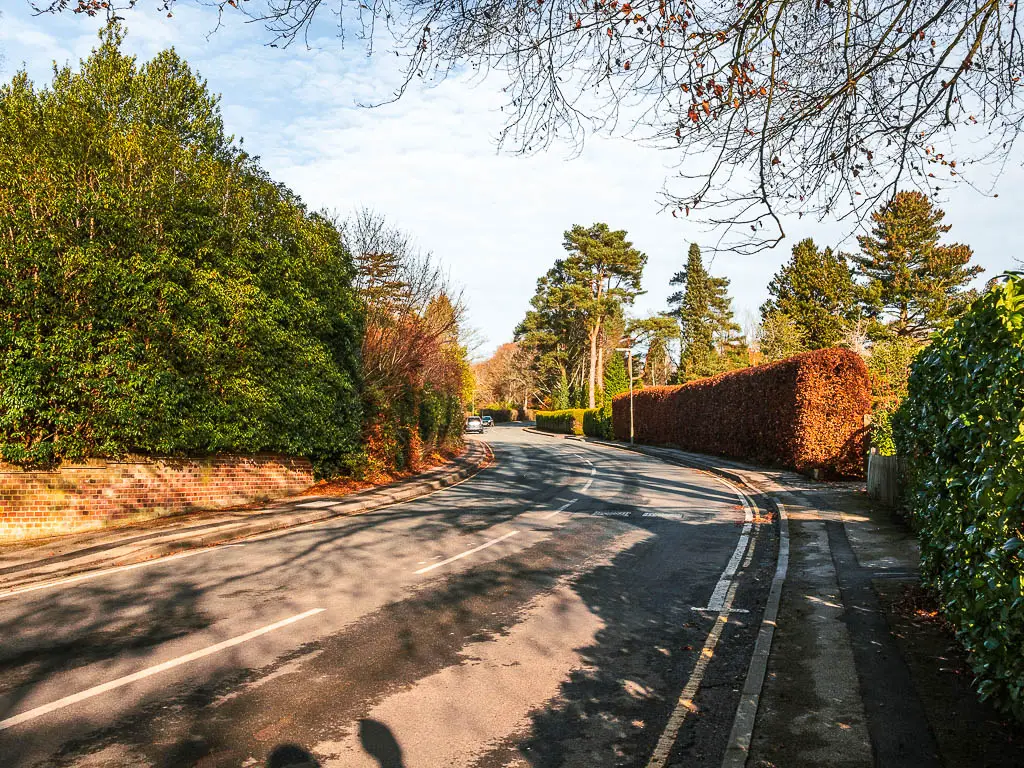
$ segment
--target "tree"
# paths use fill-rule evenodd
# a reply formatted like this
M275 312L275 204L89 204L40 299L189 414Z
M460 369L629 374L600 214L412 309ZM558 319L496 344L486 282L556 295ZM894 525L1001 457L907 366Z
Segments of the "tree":
M659 314L631 321L628 327L628 335L647 350L643 355L643 366L640 379L654 386L667 384L674 372L669 347L679 339L679 323L669 314Z
M364 432L365 455L357 469L364 474L387 474L397 469L416 469L425 451L460 438L464 399L473 392L466 342L465 307L460 294L451 287L432 254L419 252L408 234L391 225L383 215L362 209L341 225L348 250L353 254L358 269L357 286L366 307L366 329L362 341Z
M759 349L764 363L768 363L787 358L806 350L802 329L791 317L775 309L764 318L757 335Z
M820 251L812 239L807 238L793 246L791 260L778 271L768 286L770 298L761 308L762 321L774 313L782 313L797 327L804 346L809 349L837 346L844 339L856 300L852 273L842 253L834 253L830 248Z
M783 235L778 213L865 213L909 181L928 191L961 180L966 160L1005 155L1024 124L1024 105L1019 96L1024 50L1019 43L1024 23L1010 6L997 0L904 1L862 0L855 4L799 0L785 2L716 0L608 2L582 4L576 0L479 0L456 3L392 0L361 4L355 19L344 0L268 0L262 3L209 0L223 14L239 13L264 23L277 47L303 39L319 17L346 19L339 32L366 45L370 52L403 58L406 78L396 97L415 81L439 82L452 73L496 70L508 102L503 140L517 150L530 153L555 141L582 142L589 130L614 130L622 123L677 150L679 158L709 157L707 168L684 171L684 184L668 201L680 211L698 209L711 219L753 233L751 247L777 242ZM32 0L36 10L115 14L146 5L138 0ZM980 122L987 130L972 133L971 157L954 155L954 131ZM173 7L173 0L150 0L154 6Z
M965 308L974 295L964 287L983 270L978 266L968 266L973 253L969 246L960 244L940 245L939 240L951 227L941 223L945 213L934 206L928 197L915 190L898 193L871 216L873 223L871 234L857 237L862 253L852 257L858 274L864 281L863 304L866 315L885 325L889 333L923 339L933 331L944 326Z
M670 285L682 286L682 290L671 295L667 301L674 307L669 314L678 320L680 327L681 350L679 368L680 378L687 380L712 375L722 370L721 350L732 340L732 335L740 330L733 318L728 291L729 279L711 276L704 267L700 248L695 242L689 246L687 262L683 270L675 274L670 281Z
M552 268L537 281L536 291L530 302L531 308L515 331L515 342L531 352L535 374L536 392L540 399L564 403L563 408L569 407L572 392L581 390L587 374L586 365L587 332L585 318L573 302L564 261L559 259Z
M628 241L624 230L610 230L607 224L597 223L589 227L576 225L564 234L563 248L570 254L562 263L568 280L566 285L568 297L575 308L583 317L588 338L589 350L587 389L588 407L595 408L597 391L603 382L599 353L602 331L606 320L621 312L622 304L631 304L640 293L642 272L648 258Z

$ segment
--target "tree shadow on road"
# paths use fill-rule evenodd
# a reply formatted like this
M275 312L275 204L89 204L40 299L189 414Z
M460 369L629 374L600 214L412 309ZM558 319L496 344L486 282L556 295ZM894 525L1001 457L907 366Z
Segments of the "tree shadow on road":
M40 721L40 732L60 732L60 748L46 766L71 765L108 747L124 747L144 765L237 765L251 755L283 768L293 748L315 758L298 743L313 745L342 734L358 721L359 744L385 768L403 768L403 750L387 726L366 717L370 706L388 691L460 662L465 644L500 636L521 619L523 607L631 527L644 527L669 548L688 540L687 551L716 552L723 537L735 542L735 524L698 515L691 522L643 519L638 516L612 521L581 517L564 533L509 556L439 579L404 599L389 603L330 637L302 645L260 669L244 668L233 651L216 657L216 668L200 683L187 681L156 695L106 727L75 726L73 708L64 724ZM706 596L719 569L681 561L676 567L660 573L649 542L619 553L611 565L588 569L570 586L607 627L580 653L589 667L562 686L564 707L536 715L532 732L517 744L534 747L530 765L557 765L565 740L588 733L579 726L581 715L616 719L612 728L643 718L630 699L664 711L693 655L678 650L698 640L704 621L690 619L690 606ZM210 596L223 597L228 586L253 578L253 568L204 569L197 560L189 566L145 572L128 587L105 588L103 579L76 586L71 597L65 592L42 593L26 604L0 604L0 637L28 637L35 648L0 648L0 686L5 676L17 684L0 694L0 719L23 709L22 700L36 685L82 665L149 654L164 641L211 627L218 617L207 614ZM288 532L282 558L260 569L260 582L286 584L296 595L313 580L337 584L335 599L342 605L373 579L355 536L405 521L406 547L432 543L439 531L470 532L511 519L523 513L523 500L544 501L566 491L557 486L504 497L501 473L484 479L479 487L499 500L485 511L439 508L439 503L409 504L339 522L336 528ZM662 492L668 480L643 475L629 486ZM278 617L290 608L287 594L266 603L266 616ZM46 634L51 627L74 627L74 641ZM582 507L608 503L599 495L576 494ZM575 466L565 476L574 486L590 475ZM552 464L551 452L539 452L538 462ZM701 502L718 501L715 490ZM613 704L594 704L594 696ZM0 733L0 743L15 732Z

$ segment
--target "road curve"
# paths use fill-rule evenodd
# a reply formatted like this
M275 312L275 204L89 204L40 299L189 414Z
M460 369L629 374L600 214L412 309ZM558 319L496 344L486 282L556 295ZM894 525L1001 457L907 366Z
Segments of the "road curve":
M735 491L710 475L620 450L498 426L484 436L495 452L494 464L463 484L374 512L269 534L190 556L0 600L0 766L25 766L329 766L395 768L720 765L774 563L776 543L771 525L745 525L745 511Z

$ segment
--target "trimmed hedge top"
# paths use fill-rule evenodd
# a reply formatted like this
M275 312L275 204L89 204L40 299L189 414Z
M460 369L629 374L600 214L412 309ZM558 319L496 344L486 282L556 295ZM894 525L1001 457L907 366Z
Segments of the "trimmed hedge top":
M1024 275L1013 275L973 304L970 310L920 354L912 367L908 396L893 422L896 445L907 461L907 500L920 537L924 579L941 594L943 610L970 655L980 693L1024 721L1024 458Z
M771 364L729 372L677 386L647 388L634 392L635 438L638 442L675 445L681 449L727 456L780 465L801 471L821 470L827 475L864 476L865 417L871 408L869 377L863 359L847 349L830 348L803 353ZM629 395L618 395L613 402L613 425L616 438L623 441L629 438Z

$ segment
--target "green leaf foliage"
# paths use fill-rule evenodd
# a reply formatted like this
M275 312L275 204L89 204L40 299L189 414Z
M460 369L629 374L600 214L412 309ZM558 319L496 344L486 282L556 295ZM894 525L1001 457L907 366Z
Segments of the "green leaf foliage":
M943 610L970 655L980 693L1024 721L1024 561L1021 548L1024 521L1024 275L1013 274L989 290L947 331L938 335L913 363L907 399L896 414L894 430L897 445L908 464L907 498L920 538L924 578L941 594Z
M871 378L873 405L871 432L872 445L883 455L897 455L892 429L892 420L894 414L907 395L908 381L912 363L925 345L912 337L892 336L878 341L872 346L870 355L866 361Z
M863 280L861 302L866 316L879 323L884 333L925 339L935 330L943 328L975 298L975 293L964 288L981 271L982 267L969 265L973 252L969 246L962 244L939 245L939 240L951 227L941 223L945 215L942 210L934 207L928 197L918 191L900 192L872 215L873 226L870 234L858 237L861 253L852 257L856 271Z
M585 409L578 408L553 411L537 411L536 416L536 425L538 430L568 434L583 435Z
M50 465L92 456L269 451L312 457L322 469L338 464L358 443L360 416L358 353L362 330L362 306L352 289L353 265L332 222L308 211L295 195L274 181L225 134L216 97L172 49L141 65L119 51L122 32L116 25L101 33L101 43L77 70L57 69L51 85L37 89L23 71L0 88L0 395L0 458L20 465Z
M626 361L623 354L618 352L613 352L609 357L605 365L604 378L604 398L609 401L613 396L629 389L629 378Z
M788 358L806 350L804 331L789 315L777 310L773 310L766 315L758 331L758 340L764 363L770 363Z
M766 322L774 313L780 313L790 318L797 328L803 349L816 349L837 346L843 339L855 302L855 289L851 271L844 256L827 248L820 252L812 239L807 238L794 245L791 258L773 278L768 287L770 298L761 308L762 319Z

